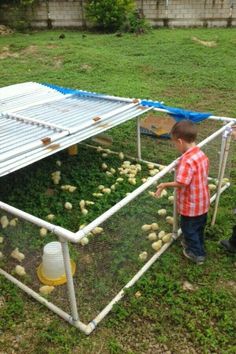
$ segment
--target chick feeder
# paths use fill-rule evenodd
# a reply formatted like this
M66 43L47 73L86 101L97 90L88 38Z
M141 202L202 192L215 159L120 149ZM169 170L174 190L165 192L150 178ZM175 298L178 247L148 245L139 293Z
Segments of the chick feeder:
M39 279L43 284L47 285L51 285L55 286L64 284L67 280L66 276L61 244L60 242L55 241L49 243L44 246L43 253L42 262L39 266L37 270L37 274ZM71 267L71 271L72 275L74 275L76 267L75 263L70 259Z
M204 146L218 137L222 136L218 176L217 192L211 197L211 202L215 201L212 224L214 224L216 216L220 195L230 184L222 184L229 150L232 127L236 122L236 118L231 118L214 116L208 113L199 113L166 106L161 102L110 96L79 90L72 90L52 85L28 82L0 88L0 123L3 134L0 143L0 176L4 176L85 140L137 117L137 155L136 160L146 163L141 157L140 116L151 110L167 113L176 119L190 119L196 123L204 119L209 119L222 122L223 126L198 144L199 148ZM42 262L37 271L40 280L45 284L61 284L66 282L70 304L70 314L49 301L0 267L0 273L28 294L74 326L88 335L96 328L99 323L111 310L114 304L118 302L124 295L126 289L134 285L137 281L180 235L181 231L178 227L178 217L176 207L176 195L174 200L172 240L167 243L150 258L136 274L95 318L87 324L83 323L79 317L73 278L75 270L75 265L70 259L68 242L77 243L96 227L109 218L175 168L178 162L176 159L108 210L82 229L76 232L72 232L0 201L0 209L22 219L44 228L51 232L58 237L58 242L49 243L44 248ZM154 164L157 168L160 164Z

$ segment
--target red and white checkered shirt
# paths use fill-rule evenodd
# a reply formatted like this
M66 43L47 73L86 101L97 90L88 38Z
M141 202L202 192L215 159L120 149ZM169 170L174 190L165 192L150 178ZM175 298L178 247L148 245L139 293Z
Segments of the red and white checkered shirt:
M196 145L185 152L181 158L177 166L176 177L176 181L179 183L184 184L185 187L177 188L177 205L179 214L186 216L198 216L204 214L208 211L210 203L210 197L208 185L209 159Z

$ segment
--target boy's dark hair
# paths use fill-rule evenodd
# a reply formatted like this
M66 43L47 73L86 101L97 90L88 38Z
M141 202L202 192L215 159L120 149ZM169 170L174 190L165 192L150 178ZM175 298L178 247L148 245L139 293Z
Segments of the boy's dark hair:
M197 134L197 129L196 124L189 120L182 120L176 123L175 123L171 130L170 134L173 139L182 139L187 142L190 143L194 142L196 140Z

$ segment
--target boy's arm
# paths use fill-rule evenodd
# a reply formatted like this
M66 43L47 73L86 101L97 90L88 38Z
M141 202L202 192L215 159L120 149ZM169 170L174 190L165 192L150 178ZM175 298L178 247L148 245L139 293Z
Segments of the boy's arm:
M171 187L176 188L180 188L185 187L185 184L179 183L180 182L172 181L174 182L170 182L162 183L157 186L157 191L156 189L155 195L158 197L160 197L161 193L163 190L163 189Z

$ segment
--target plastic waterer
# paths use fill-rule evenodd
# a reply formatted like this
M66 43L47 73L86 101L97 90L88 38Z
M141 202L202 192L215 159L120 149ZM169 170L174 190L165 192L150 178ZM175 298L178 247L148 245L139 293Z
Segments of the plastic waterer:
M43 251L42 262L38 268L37 273L40 280L43 284L52 285L60 285L66 283L67 279L65 274L65 270L62 250L61 243L57 241L49 243L45 245ZM75 263L72 261L70 261L72 274L74 274L75 270Z

